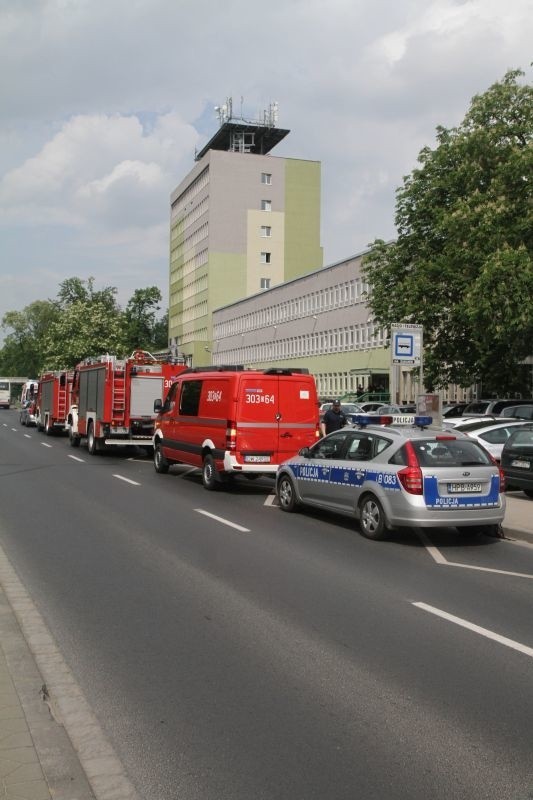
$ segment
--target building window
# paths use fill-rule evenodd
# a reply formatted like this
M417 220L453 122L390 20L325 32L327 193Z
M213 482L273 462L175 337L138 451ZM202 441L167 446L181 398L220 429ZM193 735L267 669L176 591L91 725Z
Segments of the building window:
M270 264L271 262L271 253L269 252L261 252L261 256L260 259L261 263L266 264Z
M261 237L266 238L272 237L271 236L271 226L261 226Z
M261 173L261 182L262 184L271 185L272 181L272 175L269 173Z
M264 199L262 200L261 201L261 210L270 212L272 210L271 205L272 205L270 200L266 200Z
M260 281L260 288L263 289L269 289L270 287L271 279L269 278L261 278Z

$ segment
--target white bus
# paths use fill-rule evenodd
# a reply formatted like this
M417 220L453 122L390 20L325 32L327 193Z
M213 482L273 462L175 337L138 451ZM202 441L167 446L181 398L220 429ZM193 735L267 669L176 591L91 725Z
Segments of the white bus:
M6 380L0 380L0 408L10 408L10 382Z

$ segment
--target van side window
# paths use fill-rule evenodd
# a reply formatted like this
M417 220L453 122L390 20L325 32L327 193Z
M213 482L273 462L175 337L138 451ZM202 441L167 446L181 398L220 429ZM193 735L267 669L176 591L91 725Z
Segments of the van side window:
M180 406L179 411L180 415L197 416L199 407L202 384L201 380L193 380L189 381L183 381L180 399Z

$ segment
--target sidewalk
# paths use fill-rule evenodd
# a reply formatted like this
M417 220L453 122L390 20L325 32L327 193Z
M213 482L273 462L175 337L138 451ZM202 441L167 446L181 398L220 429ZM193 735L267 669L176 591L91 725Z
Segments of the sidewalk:
M533 499L528 497L521 491L506 493L506 511L503 523L503 527L506 537L517 539L533 544Z
M43 679L4 592L0 589L0 797L4 800L85 800L94 800L94 795L64 727L54 720L46 701L47 697Z

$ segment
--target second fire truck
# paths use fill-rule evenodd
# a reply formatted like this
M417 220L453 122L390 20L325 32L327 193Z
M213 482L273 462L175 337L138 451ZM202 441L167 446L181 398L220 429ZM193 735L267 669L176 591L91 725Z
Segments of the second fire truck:
M153 408L155 399L166 395L168 388L179 374L187 368L186 364L162 360L144 351L136 351L129 357L122 359L109 355L88 359L78 364L74 371L71 406L68 413L67 428L71 445L77 448L83 437L87 439L88 453L93 454L103 451L107 446L121 446L134 445L151 448L155 416Z

